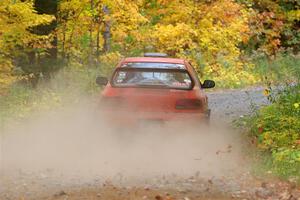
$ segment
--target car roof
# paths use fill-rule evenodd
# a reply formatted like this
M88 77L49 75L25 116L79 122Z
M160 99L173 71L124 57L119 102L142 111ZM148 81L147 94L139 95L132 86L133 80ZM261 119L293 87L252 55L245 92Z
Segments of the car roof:
M174 58L158 57L127 57L129 58L125 58L122 62L122 63L126 63L143 62L153 62L166 63L183 64L183 65L185 64L185 60L183 59Z

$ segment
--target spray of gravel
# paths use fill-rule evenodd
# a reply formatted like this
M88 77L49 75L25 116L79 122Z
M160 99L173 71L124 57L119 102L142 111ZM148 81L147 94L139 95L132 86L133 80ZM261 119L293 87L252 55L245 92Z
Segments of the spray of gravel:
M208 126L194 126L186 122L162 125L148 125L144 127L127 128L123 127L115 127L114 122L107 122L104 116L95 111L97 106L87 106L87 102L58 111L42 115L34 119L29 119L15 127L6 129L2 134L1 143L1 174L16 176L24 174L40 177L49 177L56 180L72 183L75 179L81 181L87 181L98 179L102 181L107 180L126 185L130 182L150 182L166 176L187 177L195 175L203 177L220 177L236 173L240 170L243 163L241 142L236 133L222 125L215 123Z

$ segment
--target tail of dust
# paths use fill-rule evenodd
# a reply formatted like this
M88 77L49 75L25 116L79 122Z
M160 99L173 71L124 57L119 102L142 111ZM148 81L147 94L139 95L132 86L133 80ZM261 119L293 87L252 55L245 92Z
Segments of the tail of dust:
M220 177L230 173L237 173L243 164L241 141L237 134L224 126L213 124L209 127L203 126L193 126L186 123L161 126L150 126L128 129L124 127L114 127L114 123L105 122L105 117L95 111L95 106L83 106L76 105L56 112L44 114L34 118L25 120L12 128L6 128L1 139L1 172L6 175L33 174L45 174L54 178L72 182L75 177L81 180L91 180L96 178L107 179L120 183L124 183L140 181L145 182L153 180L157 177L172 175L183 177L188 177L195 174L205 177L213 176Z

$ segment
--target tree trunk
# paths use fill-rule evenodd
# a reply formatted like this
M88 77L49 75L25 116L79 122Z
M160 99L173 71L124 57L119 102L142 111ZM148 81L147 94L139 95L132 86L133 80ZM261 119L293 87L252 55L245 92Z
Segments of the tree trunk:
M43 56L40 61L40 65L37 67L40 67L40 71L46 76L49 76L56 68L57 59L58 53L57 44L58 46L58 41L56 33L54 31L56 30L57 26L57 22L56 20L51 23L51 24L47 25L43 25L39 26L34 29L34 33L38 35L45 35L54 34L53 40L51 42L51 47L46 50L47 52L47 56ZM58 0L35 0L34 6L38 14L45 14L54 15L57 19L58 11Z
M97 41L96 48L96 53L97 59L98 61L98 57L100 56L100 43L99 45L100 41L100 38L101 28L100 24L98 24L97 31L97 36L96 41L97 39L96 43Z
M111 31L111 22L109 21L105 21L104 23L105 27L105 31L103 32L104 44L103 50L104 52L108 52L110 51L110 47ZM109 9L106 5L105 7L104 5L103 10L104 15L109 15L110 13Z
M62 51L61 55L62 53L62 58L65 59L65 52L66 38L66 21L63 26L63 34L62 32L63 36L63 37L62 41L63 39L62 44Z
M90 66L92 63L93 65L93 57L94 53L93 48L93 34L94 18L93 14L94 8L94 0L90 0L90 5L92 13L90 25L90 30L88 31L90 31L89 35L90 39L89 37L90 41L90 51L89 58L88 58Z

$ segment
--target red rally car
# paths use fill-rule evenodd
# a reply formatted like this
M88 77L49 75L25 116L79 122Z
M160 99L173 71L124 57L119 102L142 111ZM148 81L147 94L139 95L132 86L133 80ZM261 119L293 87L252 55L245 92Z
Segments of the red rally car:
M98 85L106 86L101 95L101 104L105 113L105 117L113 122L118 121L128 125L137 123L140 121L155 121L164 122L177 120L182 121L195 122L208 121L210 116L210 111L208 107L208 101L203 89L212 88L216 85L213 80L205 80L202 84L200 81L195 70L190 63L183 59L168 58L165 54L149 53L142 57L132 57L123 59L116 67L110 80L104 77L97 77L96 81Z

